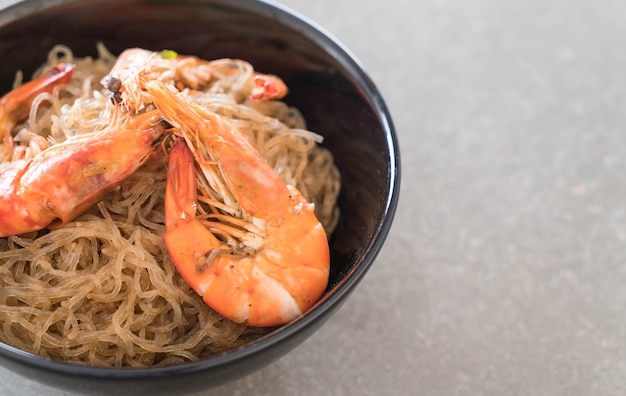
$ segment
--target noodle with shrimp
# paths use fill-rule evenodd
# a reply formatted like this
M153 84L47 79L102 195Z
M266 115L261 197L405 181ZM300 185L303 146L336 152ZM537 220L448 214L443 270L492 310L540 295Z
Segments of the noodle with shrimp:
M175 269L163 242L167 153L154 156L101 201L74 220L59 228L0 238L0 341L30 353L62 361L109 367L143 367L162 366L197 360L241 345L268 331L232 322L211 309L187 284ZM278 100L255 102L247 100L253 68L246 61L223 59L211 62L214 72L210 83L200 91L191 89L186 95L197 103L224 117L248 136L263 156L287 184L295 186L315 207L315 213L329 235L337 223L338 211L336 202L340 186L339 174L330 152L319 145L322 137L307 130L303 118L297 110ZM27 140L32 133L44 137L51 145L58 145L121 125L125 116L111 99L111 92L101 86L100 81L112 68L117 58L98 44L98 58L75 58L70 49L60 46L53 48L46 63L36 74L42 73L59 62L72 62L76 64L75 76L67 87L49 94L41 94L33 104L29 117L13 130L17 144L28 144ZM199 212L212 221L235 214L217 211L212 205L200 203ZM219 236L235 249L241 248L237 234ZM18 74L16 86L22 82ZM238 224L235 218L229 224Z

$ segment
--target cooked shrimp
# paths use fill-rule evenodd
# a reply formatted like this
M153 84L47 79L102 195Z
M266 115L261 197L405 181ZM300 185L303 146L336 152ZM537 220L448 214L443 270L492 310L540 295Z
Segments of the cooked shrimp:
M155 52L139 48L130 48L121 53L109 74L102 79L101 83L113 93L114 100L122 103L131 111L140 110L149 102L144 85L146 81L158 80L174 86L179 90L189 89L194 90L211 90L219 93L230 85L247 87L249 98L255 101L277 99L282 98L287 92L287 87L279 77L255 72L250 64L241 60L221 59L213 61L204 60L197 57L180 55L173 51L167 51Z
M159 121L160 115L156 110L133 118L122 128L83 138L79 138L52 146L30 159L11 162L0 165L0 237L20 234L49 227L58 227L71 220L102 198L104 194L137 169L149 158L153 151L153 147L167 126Z
M48 147L48 143L44 137L31 132L25 131L20 132L20 139L26 144L18 144L12 135L12 131L18 122L28 117L34 99L43 92L51 93L70 82L76 65L69 63L64 63L57 65L40 77L24 84L5 94L0 100L0 162L12 161L24 158L29 158Z
M315 215L313 205L308 203L296 189L284 183L245 136L222 118L199 107L195 107L157 81L146 86L162 116L177 129L174 133L184 137L185 142L177 139L169 155L165 208L166 232L164 236L166 246L175 265L184 278L209 306L231 320L258 327L281 325L306 312L322 295L327 285L330 265L329 247L325 231ZM194 163L198 164L212 191L202 191L203 201L208 201L215 211L199 218L196 172ZM239 247L228 238L229 233L239 239ZM233 218L231 213L240 213L240 218Z

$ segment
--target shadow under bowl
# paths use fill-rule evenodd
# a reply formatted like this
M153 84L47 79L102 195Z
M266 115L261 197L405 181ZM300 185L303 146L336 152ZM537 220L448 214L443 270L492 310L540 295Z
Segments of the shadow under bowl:
M135 369L99 368L44 359L0 343L0 363L24 377L72 391L108 394L125 392L160 394L181 393L214 387L244 376L272 362L291 350L319 329L344 302L372 265L389 231L398 201L400 176L399 152L392 121L381 94L351 54L336 40L309 21L277 3L243 0L31 0L0 10L0 53L5 55L0 65L0 94L10 89L16 71L21 69L27 77L44 61L49 50L56 44L66 44L77 56L96 55L96 42L100 41L114 54L130 47L141 47L154 50L169 49L207 59L230 57L247 60L259 71L280 75L291 90L285 101L301 110L310 129L325 136L323 144L333 152L342 178L342 190L339 200L341 215L338 226L331 238L331 273L328 288L322 299L306 314L294 321L247 345L204 360L159 368Z

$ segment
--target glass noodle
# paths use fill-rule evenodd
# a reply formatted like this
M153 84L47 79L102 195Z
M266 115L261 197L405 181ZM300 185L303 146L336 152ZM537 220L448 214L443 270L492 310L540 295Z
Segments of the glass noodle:
M163 243L165 174L167 155L156 155L138 171L124 181L102 201L73 221L60 228L0 239L0 341L31 353L64 361L111 367L140 367L161 366L196 360L241 345L266 331L231 322L208 307L175 270ZM319 146L320 136L307 130L303 118L297 110L280 101L256 102L247 101L253 66L241 60L224 59L215 61L216 71L221 67L238 70L220 78L219 73L203 93L193 93L193 100L221 115L245 132L286 183L296 186L308 200L315 203L316 214L330 236L339 215L336 202L340 186L339 174L329 151ZM77 65L73 80L65 89L38 97L28 119L14 129L13 134L19 142L22 129L42 135L52 144L60 144L122 125L126 116L111 102L110 93L99 83L112 67L116 58L98 44L98 58L75 58L70 49L60 45L53 48L46 63L36 73L35 77L59 62L73 62ZM237 248L236 238L221 235L233 248ZM19 73L15 85L22 83ZM200 211L211 211L201 205Z

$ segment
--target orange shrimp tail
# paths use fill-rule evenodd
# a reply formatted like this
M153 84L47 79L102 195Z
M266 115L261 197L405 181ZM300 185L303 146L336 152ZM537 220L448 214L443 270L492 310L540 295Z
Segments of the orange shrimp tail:
M275 99L281 99L288 93L288 89L285 83L278 77L274 75L255 73L254 76L254 87L249 98L254 101L270 100Z

